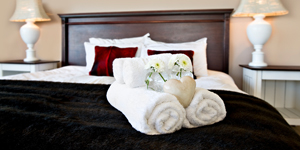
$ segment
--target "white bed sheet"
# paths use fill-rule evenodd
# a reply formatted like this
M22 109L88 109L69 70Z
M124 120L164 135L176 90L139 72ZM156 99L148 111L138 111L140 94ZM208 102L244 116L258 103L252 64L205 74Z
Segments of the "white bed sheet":
M60 82L73 83L77 83L100 84L110 84L114 82L115 78L114 77L100 76L89 76L86 71L86 68L82 66L66 66L64 67L63 67L47 71L44 71L32 73L27 73L15 75L1 77L0 79L17 80L22 80L43 81ZM208 70L208 76L204 77L197 78L195 81L196 81L196 86L199 87L207 89L224 90L234 91L236 92L245 93L238 88L231 77L228 75L224 73L218 71Z

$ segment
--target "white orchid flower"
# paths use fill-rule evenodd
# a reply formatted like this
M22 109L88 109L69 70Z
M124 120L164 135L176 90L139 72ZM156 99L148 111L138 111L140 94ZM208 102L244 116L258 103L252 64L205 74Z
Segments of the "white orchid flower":
M186 71L192 71L192 66L190 58L186 55L184 54L180 54L179 57L179 62L178 63L180 67L181 68Z
M153 58L155 59L152 59L146 64L145 69L153 69L155 73L156 72L163 72L164 70L165 65L163 61L162 60L158 58Z
M181 79L182 72L184 71L188 71L192 72L192 64L190 59L187 55L183 54L174 54L176 55L172 55L169 61L168 67L170 70L171 68L173 72L177 72L176 76L179 76Z

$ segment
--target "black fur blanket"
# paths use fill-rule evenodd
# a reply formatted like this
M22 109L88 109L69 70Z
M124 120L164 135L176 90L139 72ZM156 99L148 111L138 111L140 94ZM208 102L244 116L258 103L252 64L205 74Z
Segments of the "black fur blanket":
M222 121L213 125L191 129L182 129L171 134L151 136L143 134L133 129L123 114L112 107L108 102L106 98L106 92L110 85L97 85L61 83L30 81L0 81L0 144L3 149L26 149L30 150L35 149L81 149L164 149L236 149L279 149L283 150L300 149L300 138L273 107L260 99L250 96L233 92L214 90L224 101L227 109L227 117Z

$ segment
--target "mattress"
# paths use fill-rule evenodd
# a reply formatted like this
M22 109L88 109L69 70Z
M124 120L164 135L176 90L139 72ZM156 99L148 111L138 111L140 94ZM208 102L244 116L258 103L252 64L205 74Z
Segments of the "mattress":
M26 73L8 76L2 77L0 79L13 80L18 80L41 81L60 82L65 83L75 83L98 84L111 84L115 81L115 77L105 76L89 76L86 70L86 67L80 66L65 66L63 67L51 70L32 73ZM234 81L229 75L222 72L210 70L208 70L208 76L202 77L195 79L196 83L196 87L199 87L207 89L216 90L222 90L233 91L241 93L245 93L238 88L234 82Z

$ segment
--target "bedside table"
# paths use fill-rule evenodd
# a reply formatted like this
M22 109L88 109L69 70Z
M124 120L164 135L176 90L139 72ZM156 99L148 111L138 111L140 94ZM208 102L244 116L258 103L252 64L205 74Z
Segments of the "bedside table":
M282 115L290 125L300 125L300 66L274 66L258 67L254 67L247 65L240 65L243 69L243 90L251 95L258 97L266 101L277 109Z
M34 72L47 70L57 68L57 63L60 61L46 61L40 60L42 61L29 62L25 62L22 60L13 60L9 61L0 61L0 77L4 76L6 71L10 73L10 75L21 73L23 73L30 72L30 73Z

